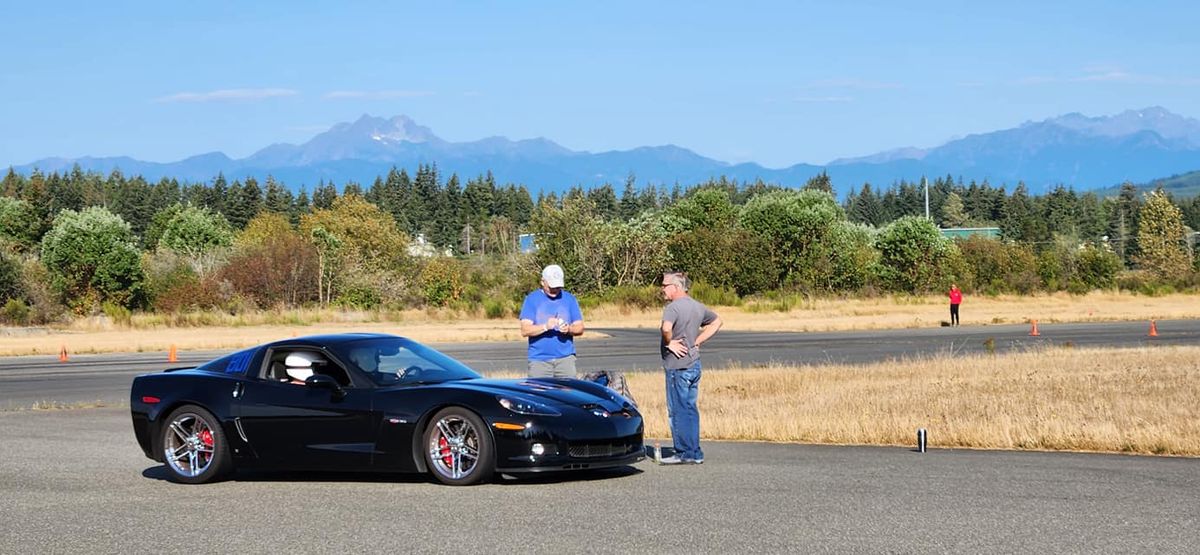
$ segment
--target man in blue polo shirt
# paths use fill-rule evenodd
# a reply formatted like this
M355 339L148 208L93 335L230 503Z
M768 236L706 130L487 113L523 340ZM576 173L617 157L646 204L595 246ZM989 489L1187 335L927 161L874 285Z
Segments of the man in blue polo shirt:
M564 290L564 273L559 265L549 265L542 270L541 287L526 296L519 316L522 336L528 337L529 377L576 377L575 352L573 337L580 335L585 331L581 310L575 297Z

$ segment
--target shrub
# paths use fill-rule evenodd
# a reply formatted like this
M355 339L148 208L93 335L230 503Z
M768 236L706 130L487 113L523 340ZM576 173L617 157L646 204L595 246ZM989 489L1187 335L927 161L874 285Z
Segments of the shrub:
M996 294L1004 292L1029 293L1040 288L1044 282L1041 271L1047 268L1042 266L1042 262L1029 245L1009 242L976 236L955 243L960 252L963 269L958 272L961 281L970 289L991 294ZM1056 276L1059 271L1049 267Z
M103 207L92 207L79 212L65 210L58 215L52 228L43 238L41 259L51 274L55 286L78 312L89 312L98 301L111 301L126 307L141 304L143 275L140 256L129 224Z
M1075 255L1075 275L1073 276L1072 287L1082 287L1087 289L1110 288L1116 283L1116 277L1122 266L1121 261L1117 255L1106 248L1087 245Z
M164 291L154 300L154 310L161 312L176 313L194 310L205 310L229 307L231 300L231 295L222 290L220 283L214 278L210 277L202 280L192 275L189 279L181 280Z
M839 249L844 248L841 239L855 236L838 232L845 220L844 212L830 195L822 191L806 190L802 191L776 191L758 195L749 200L739 214L739 225L766 240L770 246L770 251L777 259L784 283L810 289L832 290L838 285L840 266L835 262L839 257Z
M489 319L500 319L509 316L510 310L505 301L494 299L487 299L483 301L485 317Z
M158 306L158 299L179 285L196 281L198 277L189 262L181 255L171 250L163 250L144 254L142 260L145 278L145 291L151 306Z
M287 234L245 248L233 256L218 272L218 278L229 283L234 294L260 307L285 306L295 306L317 300L317 279L319 270L316 247L297 234ZM337 297L356 307L365 308L361 303L368 302L374 307L380 303L378 291L366 296L362 289L351 294L349 290L353 285L348 285Z
M877 270L880 281L893 291L916 293L944 289L955 279L953 269L961 265L962 256L955 245L943 236L931 221L922 217L909 216L898 219L882 230L876 238L876 246L881 254Z
M447 306L461 297L463 293L462 270L459 264L453 258L431 258L421 270L419 280L425 303L436 306Z
M21 266L20 261L16 256L10 255L0 249L0 300L5 299L12 299L20 296L23 290L21 279Z
M662 304L659 286L624 286L612 288L604 298L608 301L623 307L631 307L640 310L645 310Z
M742 229L724 229L718 230L701 228L690 232L680 233L671 238L668 248L675 269L686 272L694 281L707 283L716 288L733 290L742 295L757 293L778 285L780 270L769 240Z
M104 302L101 306L102 312L115 324L123 326L129 326L131 322L132 314L128 308L111 302Z
M356 283L344 287L335 300L334 304L345 307L365 310L369 310L377 308L382 304L382 299L379 292L366 284Z
M729 288L712 286L700 281L695 281L689 291L689 295L705 305L714 306L737 306L741 304L741 299L735 290Z
M10 298L0 310L0 318L6 323L13 325L21 326L28 325L32 311L22 299Z

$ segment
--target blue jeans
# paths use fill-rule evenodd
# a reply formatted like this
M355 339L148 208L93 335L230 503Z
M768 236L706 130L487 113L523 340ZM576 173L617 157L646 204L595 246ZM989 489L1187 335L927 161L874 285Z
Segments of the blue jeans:
M665 369L667 407L675 455L682 459L697 460L703 459L703 453L700 447L700 417L697 405L698 388L701 377L701 364L699 360L686 369Z

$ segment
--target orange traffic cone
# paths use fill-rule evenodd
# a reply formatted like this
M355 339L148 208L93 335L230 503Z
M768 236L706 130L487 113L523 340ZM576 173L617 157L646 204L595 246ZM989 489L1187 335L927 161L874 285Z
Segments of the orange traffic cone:
M174 363L178 362L177 351L175 344L171 344L168 353L168 362Z
M69 359L66 347L64 343L61 347L59 355L59 361L64 363L69 361Z
M1040 334L1038 330L1037 321L1038 320L1031 320L1031 324L1032 324L1031 330L1029 334L1031 336L1040 336Z
M1148 335L1150 337L1157 337L1158 333L1156 328L1156 324L1155 320L1150 320L1150 327Z

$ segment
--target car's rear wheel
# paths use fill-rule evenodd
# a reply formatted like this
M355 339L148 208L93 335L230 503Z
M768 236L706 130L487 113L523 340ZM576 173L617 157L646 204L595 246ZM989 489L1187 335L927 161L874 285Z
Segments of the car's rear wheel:
M217 420L211 413L197 406L185 405L171 412L164 422L161 444L165 463L171 478L175 481L193 484L203 483L219 479L231 469L232 463L227 440Z
M482 419L474 413L462 407L448 407L436 413L430 421L424 436L424 454L431 473L440 482L450 485L469 485L488 480L493 473L495 465L492 439Z

